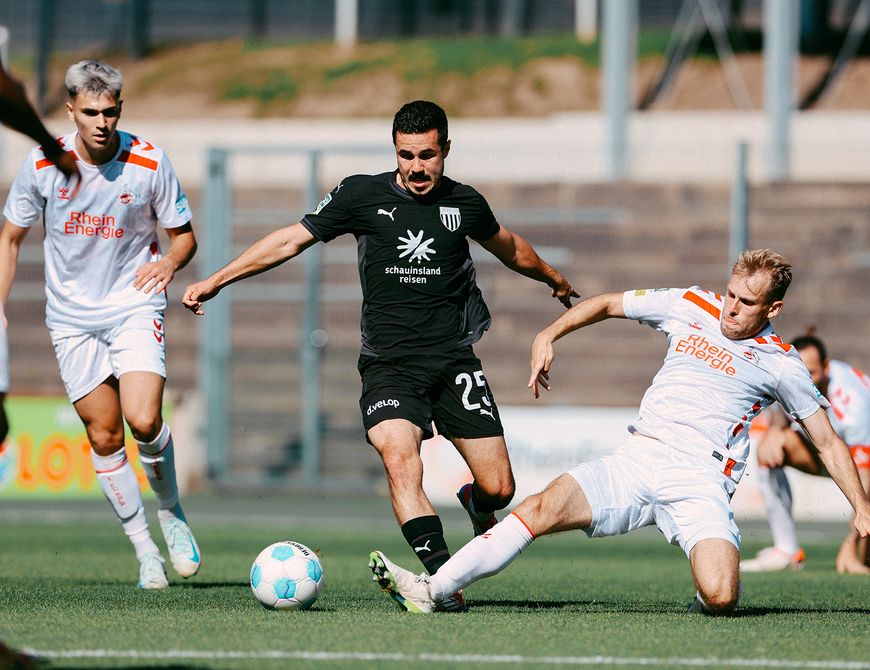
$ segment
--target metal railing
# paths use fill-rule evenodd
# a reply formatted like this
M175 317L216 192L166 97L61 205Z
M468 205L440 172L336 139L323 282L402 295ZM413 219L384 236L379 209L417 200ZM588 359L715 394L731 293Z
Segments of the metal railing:
M324 155L380 155L387 152L388 146L293 146L256 146L212 147L207 152L207 174L204 195L204 212L208 227L202 246L202 260L208 273L223 266L234 256L232 238L234 213L229 172L231 161L241 156L293 155L306 157L308 163L304 202L306 212L314 211L321 197L320 174ZM268 301L301 300L304 307L299 336L301 451L300 479L307 485L316 485L320 480L320 447L322 429L320 423L320 350L323 345L320 308L322 245L316 243L302 255L304 266L304 284L301 296L286 292L258 292L258 299ZM199 383L206 409L205 436L210 477L220 482L228 474L230 423L231 310L236 289L230 287L221 292L221 297L208 304L200 332Z

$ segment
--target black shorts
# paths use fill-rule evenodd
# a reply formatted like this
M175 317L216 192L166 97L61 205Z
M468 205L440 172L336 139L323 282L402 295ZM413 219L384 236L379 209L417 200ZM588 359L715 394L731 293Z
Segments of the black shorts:
M482 370L481 362L474 354L470 346L456 352L392 357L360 356L358 366L363 386L360 404L366 435L373 426L387 419L406 419L423 430L425 440L433 436L433 423L440 434L447 438L477 438L502 436L504 432L495 402Z

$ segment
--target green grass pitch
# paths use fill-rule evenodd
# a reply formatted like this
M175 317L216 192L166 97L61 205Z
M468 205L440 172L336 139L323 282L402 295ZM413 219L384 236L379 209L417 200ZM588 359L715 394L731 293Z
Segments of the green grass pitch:
M687 562L680 549L667 545L654 528L619 538L588 540L581 532L541 539L502 574L469 587L470 613L415 616L401 612L371 581L366 564L369 551L378 547L401 564L417 569L416 560L403 541L385 499L319 495L224 495L189 499L187 509L205 560L200 574L184 582L170 573L171 589L160 592L136 591L137 564L105 501L65 503L3 501L0 505L0 637L13 647L41 651L48 668L406 668L414 666L448 668L654 667L749 667L870 669L867 643L870 626L870 578L836 576L832 562L845 523L803 525L800 530L809 561L800 573L748 575L738 617L711 618L684 613L694 593ZM253 598L247 581L251 562L263 547L280 539L295 539L319 551L325 572L325 590L309 612L274 612L263 609ZM471 530L460 509L443 513L450 546L457 549ZM753 553L769 540L765 526L756 523L743 525L745 551Z

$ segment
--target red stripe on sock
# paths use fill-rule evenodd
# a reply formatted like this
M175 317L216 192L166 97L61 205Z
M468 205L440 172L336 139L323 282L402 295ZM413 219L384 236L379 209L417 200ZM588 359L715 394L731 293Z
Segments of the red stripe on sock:
M155 457L160 455L169 445L171 441L171 432L167 430L167 437L166 442L157 452L153 452L147 451L149 447L155 443L138 443L139 449L144 452L147 456L151 457ZM159 440L159 436L155 440L155 442Z
M122 463L113 468L106 470L100 470L95 468L95 472L98 474L108 474L116 471L120 469L126 465L127 461L126 456Z
M515 517L519 520L529 533L534 541L536 536L530 528L528 524L515 512L512 512L511 515Z

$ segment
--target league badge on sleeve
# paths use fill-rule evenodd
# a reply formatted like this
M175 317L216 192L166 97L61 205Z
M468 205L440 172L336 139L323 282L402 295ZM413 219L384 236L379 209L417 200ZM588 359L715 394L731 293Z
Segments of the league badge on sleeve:
M189 204L188 200L186 196L182 194L178 199L175 204L176 210L179 215L183 215L189 211Z
M440 219L443 225L451 232L455 232L459 227L461 223L461 216L459 208L441 206L439 207L440 213Z

